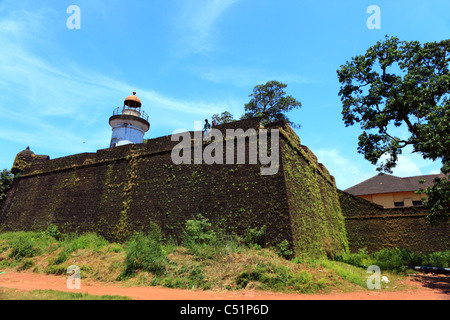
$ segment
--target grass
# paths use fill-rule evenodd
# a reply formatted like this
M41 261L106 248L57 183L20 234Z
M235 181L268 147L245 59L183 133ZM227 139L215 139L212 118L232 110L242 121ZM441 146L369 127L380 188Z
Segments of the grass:
M110 243L103 238L93 233L63 235L52 226L51 232L17 232L0 234L0 272L8 270L65 275L69 266L75 265L80 267L82 280L87 279L106 282L120 281L126 286L162 286L172 288L212 290L263 290L305 293L324 293L334 291L353 291L368 290L366 284L368 276L367 269L368 265L378 265L390 281L390 288L398 287L397 283L404 278L404 266L411 263L432 266L449 266L449 252L426 254L419 254L400 249L391 249L369 254L364 249L357 253L338 256L335 260L323 259L286 259L290 249L286 246L280 251L280 247L268 248L264 247L262 230L249 229L249 234L244 237L223 234L217 230L203 217L198 216L187 224L182 244L162 241L161 231L156 225L152 225L148 233L136 233L124 244ZM91 299L83 296L68 296L58 293L35 292L35 294L52 299Z
M0 270L5 269L14 269L18 271L30 270L37 273L43 273L61 275L65 274L68 267L72 265L80 266L82 273L82 277L88 277L96 280L107 281L113 281L112 276L118 277L119 271L123 263L124 249L122 245L108 242L98 235L91 233L80 235L76 233L62 236L57 240L45 232L9 232L0 234Z
M137 270L141 270L158 275L161 275L165 270L165 266L168 262L163 250L163 248L159 234L152 234L146 235L141 232L134 234L127 244L127 252L124 265L124 269L118 279L126 279L135 276Z
M408 270L408 267L415 266L420 266L439 267L446 268L450 267L450 250L444 252L418 253L414 252L408 249L396 248L385 249L369 254L366 249L360 249L357 253L349 254L345 254L337 257L336 260L349 264L363 268L366 268L371 265L377 265L383 270L387 270L398 273L404 272Z
M75 293L47 290L20 291L14 289L4 288L0 288L0 300L130 300L130 298L121 296L115 296L107 295L99 296L81 293Z

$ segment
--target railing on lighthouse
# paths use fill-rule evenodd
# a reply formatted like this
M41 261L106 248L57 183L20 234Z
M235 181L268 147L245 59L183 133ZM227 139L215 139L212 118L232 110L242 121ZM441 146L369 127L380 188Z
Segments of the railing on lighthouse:
M149 117L147 113L144 111L133 108L119 107L113 111L113 116L120 115L130 115L138 117L143 119L147 121L148 122L149 121Z

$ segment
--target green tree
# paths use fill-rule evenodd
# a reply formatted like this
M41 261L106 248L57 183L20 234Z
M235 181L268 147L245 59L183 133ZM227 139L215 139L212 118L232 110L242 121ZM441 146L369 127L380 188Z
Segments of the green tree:
M264 124L276 121L285 121L293 127L299 128L300 126L295 124L289 120L285 113L295 108L300 108L302 104L291 96L287 96L284 90L287 86L287 85L277 81L270 81L265 84L255 86L252 94L248 95L253 98L245 106L245 113L243 118L261 117L262 124Z
M450 186L448 176L450 169L450 76L449 68L450 52L450 40L422 44L417 41L401 41L395 37L387 37L367 50L365 54L354 57L337 71L341 87L339 92L343 106L342 114L346 127L359 123L363 132L359 137L358 151L380 171L391 172L396 165L399 155L405 147L411 146L414 152L422 155L424 159L430 159L434 161L442 161L442 171L448 177L435 180L435 187L429 187L425 191L429 198L424 204L430 209L429 222L435 222L448 219L450 199L448 197ZM400 126L407 128L407 134L400 137L395 134L395 128ZM386 161L380 161L381 156L387 157Z
M220 114L214 114L212 117L212 121L214 121L218 124L217 125L225 124L234 121L234 118L232 114L227 111L225 111Z
M6 198L7 194L10 189L12 185L13 180L13 176L10 172L9 170L5 169L0 173L0 207L1 207L5 198Z

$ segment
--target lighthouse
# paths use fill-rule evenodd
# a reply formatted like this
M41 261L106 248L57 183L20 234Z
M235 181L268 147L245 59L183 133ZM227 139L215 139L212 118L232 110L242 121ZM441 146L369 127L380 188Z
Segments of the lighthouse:
M112 115L109 120L109 123L112 128L112 135L110 147L114 147L129 144L136 144L143 143L145 133L149 130L150 126L148 116L145 112L141 110L141 100L136 96L136 92L133 92L133 95L128 96L124 101L124 105L114 110Z

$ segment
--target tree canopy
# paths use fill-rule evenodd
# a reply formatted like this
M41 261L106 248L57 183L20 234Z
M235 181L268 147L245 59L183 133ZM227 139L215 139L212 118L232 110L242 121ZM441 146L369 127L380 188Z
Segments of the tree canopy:
M0 207L2 206L3 202L7 195L7 194L10 189L12 185L13 179L13 175L11 174L9 170L5 169L0 172Z
M417 41L401 41L396 37L386 38L367 50L365 54L357 56L340 67L337 72L341 87L339 93L343 106L342 114L346 127L359 123L363 132L359 137L358 150L373 164L378 166L378 170L390 173L397 163L399 155L405 147L411 146L413 152L421 154L423 158L442 162L442 172L448 175L450 171L450 74L449 70L450 52L450 40L422 44ZM428 221L448 220L450 198L449 200L450 181L446 178L441 178L435 182L435 187L426 188L425 192L428 196L427 207L431 209ZM405 127L401 135L397 127ZM388 158L385 162L380 162L381 156Z
M252 99L245 106L245 114L242 118L261 117L262 124L277 121L285 121L294 127L300 127L291 121L290 121L286 115L287 112L295 108L300 108L302 104L291 96L287 95L284 90L287 86L287 85L277 81L269 81L265 84L254 86L253 93L249 95Z
M214 121L218 124L217 125L228 123L234 121L234 117L233 116L230 112L226 111L225 111L220 114L214 114L212 117L212 121Z

